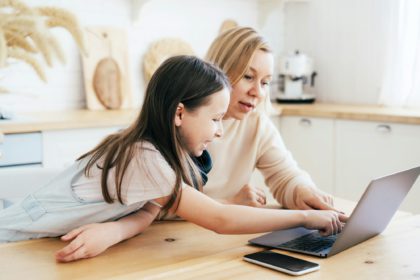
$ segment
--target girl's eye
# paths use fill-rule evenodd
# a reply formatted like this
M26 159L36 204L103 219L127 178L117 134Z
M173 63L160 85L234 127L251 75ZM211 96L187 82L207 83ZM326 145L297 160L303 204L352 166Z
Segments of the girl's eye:
M221 122L223 118L223 116L213 119L214 122Z
M262 85L265 86L269 86L270 84L270 82L268 81L264 82L262 82Z
M252 80L253 77L250 75L244 75L244 78L247 80Z

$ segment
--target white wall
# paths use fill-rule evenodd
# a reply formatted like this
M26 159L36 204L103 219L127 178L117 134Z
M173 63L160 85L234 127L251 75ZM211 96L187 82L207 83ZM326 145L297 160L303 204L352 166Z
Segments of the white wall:
M129 51L132 88L137 98L137 104L141 102L143 91L142 57L146 51L150 43L162 37L177 37L189 42L198 55L204 55L211 42L217 34L222 21L229 18L236 20L240 25L257 26L257 0L198 0L154 0L147 2L143 7L137 21L133 20L132 2L128 0L25 0L24 2L32 6L44 6L48 5L66 8L76 14L82 26L116 26L126 28L129 35ZM46 68L48 84L41 82L30 67L22 63L16 63L9 68L0 69L0 83L2 87L6 87L12 94L0 95L0 107L6 107L21 111L55 110L81 108L85 107L85 101L80 57L77 48L70 35L64 30L57 29L55 33L61 42L67 58L67 64L63 67L57 62L53 68Z
M383 72L389 13L387 6L390 0L355 0L351 1L333 0L160 0L146 1L135 24L132 15L132 2L128 0L25 0L30 5L50 5L64 7L75 13L83 26L118 26L127 29L129 36L129 52L132 89L137 99L135 104L140 104L144 88L142 68L142 58L150 43L162 37L179 37L190 43L199 56L203 56L211 42L217 34L222 21L229 18L234 19L241 25L251 26L260 30L273 47L276 61L280 54L298 49L313 57L318 74L316 84L317 100L325 102L359 104L375 104L379 95ZM80 58L76 46L67 31L57 29L56 33L62 43L68 62L64 67L57 63L54 68L46 68L47 72L48 84L44 84L26 64L18 63L8 68L0 69L0 84L14 93L10 95L0 95L0 107L5 106L21 111L52 110L83 108L85 104Z
M376 104L380 91L382 80L387 42L387 24L390 12L387 7L390 0L355 0L351 1L333 0L309 0L305 2L290 2L285 5L285 26L284 51L291 51L298 49L313 57L318 75L316 79L316 91L318 100L333 103L360 104Z

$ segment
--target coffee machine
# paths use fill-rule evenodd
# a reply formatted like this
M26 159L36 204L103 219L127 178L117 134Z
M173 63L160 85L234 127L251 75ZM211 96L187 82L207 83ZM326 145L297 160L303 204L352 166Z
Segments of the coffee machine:
M315 79L317 74L313 69L313 60L304 54L296 50L293 54L281 57L280 61L278 85L278 93L276 96L276 100L280 103L313 103L315 100L315 94L304 91L314 87Z

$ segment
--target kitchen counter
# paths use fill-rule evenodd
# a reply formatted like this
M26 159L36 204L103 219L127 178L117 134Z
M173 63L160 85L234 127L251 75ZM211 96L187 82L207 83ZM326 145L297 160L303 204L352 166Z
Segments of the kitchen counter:
M284 116L296 116L319 117L342 119L365 121L392 122L407 124L420 124L420 109L402 108L391 108L378 106L356 105L322 104L324 103L306 104L276 104L272 104L275 110Z
M42 112L20 113L15 119L9 120L0 120L0 133L17 133L38 131L68 129L87 128L117 126L125 126L132 122L138 115L138 110L120 110L98 111L92 111L81 109L80 110L49 112ZM420 109L396 108L388 108L376 106L354 105L344 105L316 103L314 104L301 104L295 105L273 104L274 109L282 115L287 116L296 116L319 117L354 120L388 122L392 122L408 124L420 124Z
M120 110L94 111L83 109L80 110L43 112L18 113L16 118L9 120L0 120L0 133L18 133L40 131L85 128L92 128L116 126L125 126L131 123L138 116L138 110Z

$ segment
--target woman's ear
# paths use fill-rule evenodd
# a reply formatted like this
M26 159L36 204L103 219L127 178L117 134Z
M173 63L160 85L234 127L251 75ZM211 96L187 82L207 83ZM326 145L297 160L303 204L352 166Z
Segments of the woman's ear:
M179 103L176 110L175 118L174 123L175 121L175 126L181 126L183 117L184 115L185 108L183 104L181 103Z

